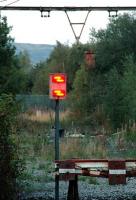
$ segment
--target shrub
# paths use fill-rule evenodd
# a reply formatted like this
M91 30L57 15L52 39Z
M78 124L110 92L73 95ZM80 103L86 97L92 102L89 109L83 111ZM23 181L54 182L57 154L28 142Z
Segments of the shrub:
M1 94L0 97L0 191L1 189L0 195L0 199L3 200L13 200L17 199L17 178L20 174L22 169L22 165L19 159L17 152L17 148L15 142L15 140L13 136L16 131L16 122L15 124L16 118L15 119L16 113L16 103L13 99L12 95Z

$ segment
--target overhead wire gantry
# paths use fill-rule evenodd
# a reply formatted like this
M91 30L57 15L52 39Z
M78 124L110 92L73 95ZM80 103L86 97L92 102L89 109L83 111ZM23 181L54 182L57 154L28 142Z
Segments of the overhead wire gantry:
M1 9L4 10L13 10L28 11L26 10L31 11L47 11L45 12L52 11L117 11L115 10L120 11L118 10L123 11L129 11L136 10L136 6L110 6L112 7L106 6L83 6L85 7L81 6L66 6L62 7L50 6L47 7L43 6L45 7L37 6L6 6L4 7L0 6L0 11Z
M75 6L66 6L62 7L50 6L46 7L38 6L11 6L8 5L4 6L0 6L0 12L1 10L8 11L40 11L41 13L41 17L50 17L51 10L52 11L63 11L65 12L74 35L77 42L78 43L80 39L85 25L88 18L90 12L95 11L108 11L109 15L109 17L117 17L117 12L120 11L134 11L136 10L136 6L110 6L112 7L106 6ZM77 22L73 23L70 18L68 14L69 11L86 11L87 13L87 14L84 21L82 22ZM78 36L76 33L74 27L76 25L81 25L82 27L80 32Z

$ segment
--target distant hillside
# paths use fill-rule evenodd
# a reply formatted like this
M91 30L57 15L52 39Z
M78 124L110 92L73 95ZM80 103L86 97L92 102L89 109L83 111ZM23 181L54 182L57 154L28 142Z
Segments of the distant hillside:
M16 43L14 44L17 50L17 55L20 51L27 50L28 54L29 53L32 63L35 64L41 61L43 61L47 59L54 48L54 45L42 44L37 44L21 43Z

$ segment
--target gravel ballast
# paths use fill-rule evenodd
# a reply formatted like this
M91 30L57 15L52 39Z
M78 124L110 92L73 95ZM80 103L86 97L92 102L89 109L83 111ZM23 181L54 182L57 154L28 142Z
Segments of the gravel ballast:
M135 178L131 178L127 180L127 184L125 185L118 185L112 186L108 185L108 180L99 178L98 180L98 184L97 185L89 184L85 182L81 182L81 180L78 184L79 194L80 200L136 200L136 180ZM51 183L43 183L44 191L34 192L28 193L30 194L25 194L21 195L20 200L54 200L54 190L55 186L54 182L49 182ZM68 183L69 182L60 182L60 188L59 199L62 200L66 200L67 195Z

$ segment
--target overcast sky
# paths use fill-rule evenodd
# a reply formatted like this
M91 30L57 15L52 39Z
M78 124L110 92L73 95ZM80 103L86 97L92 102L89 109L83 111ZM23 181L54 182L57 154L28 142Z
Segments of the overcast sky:
M28 11L1 11L2 16L6 15L8 19L8 24L14 27L12 30L11 35L15 40L15 42L28 43L51 44L55 44L57 40L63 43L67 43L71 44L75 42L75 39L67 18L65 13L62 11L52 11L50 18L41 18L40 12ZM21 0L12 5L17 6L136 6L136 0L60 0L62 1L56 0ZM80 41L83 43L89 41L89 33L91 28L93 27L97 29L101 28L105 28L108 21L108 11L96 11L94 12L90 12L89 16ZM87 13L88 12L69 12L71 22L83 22ZM0 6L3 6L16 0L9 0L1 2L3 0L0 0ZM78 24L73 27L75 27L78 36L81 28Z

